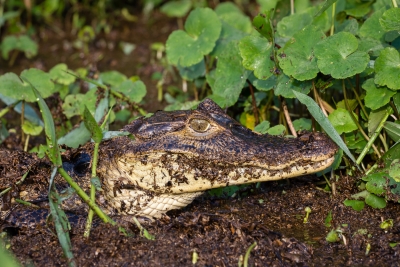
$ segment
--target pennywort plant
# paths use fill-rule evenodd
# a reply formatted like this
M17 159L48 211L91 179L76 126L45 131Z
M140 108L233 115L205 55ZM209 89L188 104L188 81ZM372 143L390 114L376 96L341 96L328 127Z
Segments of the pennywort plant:
M345 160L349 174L358 168L367 171L360 183L363 189L360 195L354 196L372 207L383 208L387 199L399 200L399 160L398 144L400 137L399 111L400 107L400 11L395 0L361 3L340 0L324 2L314 7L308 0L290 10L283 2L275 3L251 19L232 3L221 3L213 10L209 8L197 8L190 12L182 29L174 31L166 41L166 53L169 63L176 66L183 80L189 81L199 99L208 96L224 108L235 106L244 109L239 119L244 125L257 131L280 134L285 131L294 135L298 129L311 129L313 123L306 119L291 120L296 114L284 113L285 108L305 104L311 113L322 114L321 121L330 121L328 128L318 121L324 129L339 145L354 162L353 164ZM273 113L282 125L270 128L270 120ZM383 160L385 164L385 169L374 168ZM307 94L313 98L304 102Z

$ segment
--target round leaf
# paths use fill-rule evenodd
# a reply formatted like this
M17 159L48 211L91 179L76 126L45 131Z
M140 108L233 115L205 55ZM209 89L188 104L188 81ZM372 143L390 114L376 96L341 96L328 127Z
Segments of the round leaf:
M386 192L385 191L386 181L385 174L381 173L375 173L377 174L372 174L367 176L368 181L366 185L366 189L371 193L378 195L381 195Z
M241 31L248 33L252 32L252 25L250 20L248 16L244 15L240 9L234 4L230 2L226 2L224 3L220 3L215 9L215 11L219 18L234 27Z
M21 73L20 77L24 79L28 79L32 84L38 90L40 94L43 98L46 98L50 96L54 93L55 93L57 88L55 88L54 84L51 80L51 76L49 74L37 69L32 68L28 70L25 70Z
M386 207L386 203L385 199L377 196L373 194L368 194L368 195L365 199L366 204L367 204L372 207L375 208L381 209Z
M38 50L38 46L36 42L32 40L29 36L25 35L21 35L19 36L6 36L2 41L1 45L2 55L4 59L8 60L9 52L13 50L16 50L24 52L25 56L28 58L30 58L37 55Z
M375 64L375 73L376 71L375 79L375 83L380 85L385 87L385 85L391 89L400 90L400 57L399 53L396 49L391 47L388 47L381 51L380 56L376 59Z
M255 125L254 131L259 133L263 134L267 133L267 131L270 127L270 122L268 121L264 121L262 122L256 126Z
M400 182L400 159L397 159L393 160L390 166L389 173L389 174L396 182Z
M141 81L140 80L133 82L132 80L128 79L120 84L115 90L122 93L126 96L132 101L138 103L141 101L146 94L146 88L145 84Z
M323 73L337 79L343 79L352 76L365 70L369 61L369 55L366 53L361 51L357 51L358 45L358 41L356 37L350 33L346 32L341 32L325 39L316 45L315 50L315 54L318 60L318 66Z
M27 120L26 119L22 125L22 129L24 132L25 133L29 135L36 136L40 134L42 132L43 128L42 126L38 125L36 125Z
M391 90L386 87L380 87L378 88L375 84L372 78L364 82L362 86L362 88L366 90L365 105L373 110L375 110L389 103L391 97L396 94L396 92Z
M246 69L253 70L256 77L263 80L268 79L272 74L274 69L275 63L270 59L272 50L272 46L270 42L267 41L267 39L260 36L250 35L245 37L240 41L239 46L241 56L243 59L243 65Z
M314 48L315 44L325 37L324 33L319 29L315 26L311 25L296 33L293 37L278 53L279 65L283 70L286 75L292 76L296 79L301 81L308 80L315 78L319 71L317 64L317 60L314 54Z
M360 37L368 37L383 41L385 36L385 30L384 30L379 22L379 20L384 12L386 8L377 11L372 14L364 23L361 27L359 33Z
M385 11L382 16L379 20L380 24L385 31L400 31L400 9L396 7L397 8L392 8L390 9Z
M341 134L344 132L347 133L353 131L357 129L357 126L352 119L350 115L349 111L348 111L344 109L338 108L328 116L329 121L330 121L338 133Z
M174 31L169 37L166 44L166 50L168 61L175 65L181 64L181 66L186 67L199 63L203 58L203 56L211 52L215 46L216 41L219 37L221 30L221 23L215 12L209 8L197 8L191 12L186 21L185 26L186 31L180 30Z
M364 207L365 206L365 202L364 201L356 200L349 200L347 199L343 202L345 206L349 206L353 208L353 209L357 211L361 211Z
M24 100L29 102L33 102L37 100L31 88L28 84L22 82L18 76L16 74L12 73L7 73L1 76L0 77L0 92L5 96L18 100Z
M282 74L278 76L278 82L274 91L275 95L280 95L286 98L295 98L293 91L296 91L304 94L308 94L309 93L312 86L312 85L311 81L299 81L293 78L290 78L286 75Z
M238 46L236 42L231 42L226 48L219 58L217 63L217 67L215 73L215 81L212 90L214 94L224 97L225 101L224 106L227 107L232 105L236 103L244 85L249 75L249 71L244 68L241 63L241 59Z
M192 81L197 78L201 76L204 76L206 71L205 61L203 60L200 61L200 62L196 64L189 67L182 67L179 63L177 67L182 78L186 80Z
M113 87L119 86L121 83L127 80L127 77L123 74L117 71L109 71L105 72L100 73L100 77L103 83L106 84L107 84Z
M191 0L182 0L178 1L170 1L164 4L160 9L160 11L170 17L180 17L178 18L185 16L190 9L192 5Z
M75 81L76 77L70 74L66 71L72 72L72 71L68 69L67 65L63 63L62 63L55 65L49 72L50 76L53 81L63 85L69 85L71 84Z
M312 15L306 12L304 13L298 13L288 16L284 17L281 21L278 22L277 27L277 32L280 36L285 37L291 37L296 33L312 22Z

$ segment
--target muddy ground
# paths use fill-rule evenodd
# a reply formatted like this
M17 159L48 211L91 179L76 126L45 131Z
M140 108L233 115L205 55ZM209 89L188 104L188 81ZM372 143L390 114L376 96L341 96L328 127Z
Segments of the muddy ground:
M343 205L343 201L356 191L355 178L342 177L337 184L337 192L336 197L320 189L322 180L314 176L308 176L283 181L263 183L261 187L250 186L240 191L233 197L211 197L207 194L198 198L189 206L182 210L168 212L169 218L155 221L145 226L151 234L155 235L155 240L148 240L141 236L136 226L131 225L130 230L133 235L128 237L121 234L116 227L100 223L92 230L89 240L83 237L83 229L75 228L71 233L73 251L78 266L237 266L240 258L244 256L250 245L257 241L257 245L251 252L248 262L250 266L398 266L400 258L400 246L391 247L389 243L400 242L400 206L392 203L382 210L378 210L367 207L359 213ZM67 263L57 239L46 226L38 226L34 229L22 229L8 228L10 249L23 265L32 263L36 266L65 266ZM327 234L331 229L341 227L344 238L335 243L330 243L325 240ZM387 219L394 219L394 226L385 231L380 228L380 222ZM332 211L332 227L323 226L329 211ZM312 210L307 223L303 222L306 206ZM198 254L197 264L192 263L194 251ZM368 244L371 250L366 256Z
M195 266L237 266L240 258L244 256L248 248L256 241L257 245L250 253L249 266L399 266L400 258L400 245L391 248L390 243L400 242L400 205L391 203L383 210L373 209L367 206L362 211L358 212L344 206L343 201L357 191L357 177L341 177L336 184L337 191L335 196L322 190L324 179L313 176L308 176L284 181L263 183L259 189L253 186L243 189L233 197L211 197L207 194L197 199L185 209L168 213L170 219L158 220L145 226L156 238L153 242L140 236L136 226L130 227L134 236L127 237L123 235L114 227L100 223L93 229L89 240L82 237L82 229L74 229L71 233L73 251L78 266L193 266L192 262L194 251L199 255ZM177 28L177 23L166 18L156 12L152 15L151 22L139 20L134 28L123 28L105 38L99 38L97 43L93 44L92 49L103 51L103 58L99 61L93 60L97 69L101 71L116 69L127 75L139 75L149 88L144 107L149 112L164 108L165 103L155 101L157 91L151 75L154 71L162 71L163 67L151 60L154 56L149 47L152 42L164 42L171 31ZM23 265L32 264L36 266L65 266L67 263L57 239L46 227L40 226L35 229L8 229L10 249ZM69 45L73 40L67 36L59 36L50 30L45 30L40 36L39 56L30 61L19 55L13 67L7 67L5 62L0 60L0 73L11 71L18 73L25 68L38 67L47 70L57 63L66 62L70 68L88 66L93 63L90 58L83 57ZM126 57L117 49L118 39L138 44L131 57ZM329 231L338 227L342 230L344 238L335 243L329 243L325 239ZM386 230L380 229L380 222L393 218L394 226ZM332 211L332 226L326 227L324 223L329 211ZM308 223L303 223L306 206L312 209ZM22 146L17 138L13 146L8 142L7 149L15 149ZM366 256L367 246L371 249Z

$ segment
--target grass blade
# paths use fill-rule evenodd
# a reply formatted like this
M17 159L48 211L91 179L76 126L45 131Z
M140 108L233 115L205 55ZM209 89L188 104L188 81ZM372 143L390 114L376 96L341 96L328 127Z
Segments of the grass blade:
M328 119L323 113L320 108L313 99L306 95L299 92L293 91L293 92L296 97L302 104L306 105L310 113L313 117L321 126L332 140L341 148L352 161L358 165L356 162L356 160L349 150L344 142L333 126Z

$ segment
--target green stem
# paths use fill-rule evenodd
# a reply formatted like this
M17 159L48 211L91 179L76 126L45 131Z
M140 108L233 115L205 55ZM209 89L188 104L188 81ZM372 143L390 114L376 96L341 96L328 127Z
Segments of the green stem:
M392 0L392 3L393 7L397 8L398 6L396 0Z
M104 213L96 203L90 199L90 198L79 186L69 175L62 167L58 167L58 171L68 183L84 201L88 204L90 208L94 210L94 211L104 222L109 223L116 226L116 222L111 219L108 215Z
M332 22L330 31L330 35L331 37L334 33L334 23L335 19L336 7L336 3L337 2L333 3L332 8Z
M354 116L352 111L349 106L346 93L346 89L344 80L342 80L342 86L345 104L348 111L352 119L358 128L358 129L365 139L365 141L366 139L369 143L370 139L366 133L364 131L358 121ZM378 150L374 144L372 142L372 147L379 159L381 156ZM357 164L359 164L358 161Z
M93 156L92 165L92 172L91 179L92 179L96 177L96 172L98 160L98 156L99 144L101 143L95 143ZM91 226L93 219L94 212L93 209L89 209L88 217L86 223L84 235L84 237L88 238L90 234ZM96 187L92 180L91 184L90 193L90 198L93 203L95 203Z
M248 260L251 252L257 244L257 242L255 242L247 249L244 259L244 267L248 267Z
M386 110L385 114L375 131L359 156L357 160L356 159L357 164L360 164L363 159L376 139L379 135L387 119L392 113L393 111L391 107L388 107Z

